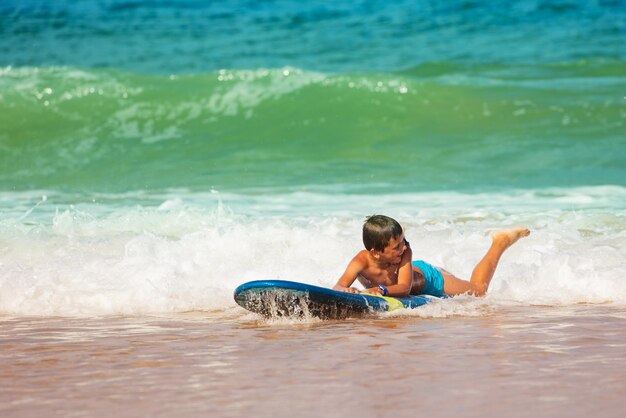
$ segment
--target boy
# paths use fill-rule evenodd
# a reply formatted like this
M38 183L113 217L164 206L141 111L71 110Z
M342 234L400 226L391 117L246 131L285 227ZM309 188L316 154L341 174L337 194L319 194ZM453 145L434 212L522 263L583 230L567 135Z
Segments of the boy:
M467 293L477 296L483 296L487 290L500 258L504 251L521 238L529 235L530 231L525 228L517 228L493 233L491 246L483 258L475 267L469 281L460 279L443 269L435 267L423 261L412 261L412 252L409 243L405 240L403 230L399 223L393 219L382 215L374 215L367 218L363 228L363 241L366 249L359 252L351 261L333 289L353 293L360 292L351 286L356 279L366 288L364 292L386 296L402 296L424 294L436 296L448 295L452 296Z

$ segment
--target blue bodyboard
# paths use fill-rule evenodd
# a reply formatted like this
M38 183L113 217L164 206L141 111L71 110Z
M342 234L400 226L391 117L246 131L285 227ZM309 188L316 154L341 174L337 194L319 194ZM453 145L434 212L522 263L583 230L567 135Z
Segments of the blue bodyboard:
M327 319L337 319L364 315L376 312L384 312L404 308L413 308L421 306L436 298L429 296L386 297L363 294L348 293L322 287L296 282L277 280L260 280L245 283L236 288L234 298L239 305L248 310L266 317L317 317Z

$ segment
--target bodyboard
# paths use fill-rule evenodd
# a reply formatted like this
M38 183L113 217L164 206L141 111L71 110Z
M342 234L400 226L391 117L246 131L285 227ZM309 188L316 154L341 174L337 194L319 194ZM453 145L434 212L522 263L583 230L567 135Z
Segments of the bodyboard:
M387 297L364 294L349 293L312 285L290 281L276 280L260 280L245 283L236 288L234 298L239 305L248 310L266 317L317 317L327 319L337 319L364 315L379 312L385 312L405 308L413 308L421 306L437 298L425 295L401 297Z

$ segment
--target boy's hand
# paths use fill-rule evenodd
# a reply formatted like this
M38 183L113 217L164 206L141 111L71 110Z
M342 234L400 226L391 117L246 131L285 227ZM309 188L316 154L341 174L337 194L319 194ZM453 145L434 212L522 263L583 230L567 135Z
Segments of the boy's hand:
M353 287L345 287L338 284L333 287L333 290L336 290L349 293L359 293L361 292L357 289Z
M369 288L364 290L362 293L365 293L374 295L378 295L382 296L382 291L379 287L375 287L373 288Z

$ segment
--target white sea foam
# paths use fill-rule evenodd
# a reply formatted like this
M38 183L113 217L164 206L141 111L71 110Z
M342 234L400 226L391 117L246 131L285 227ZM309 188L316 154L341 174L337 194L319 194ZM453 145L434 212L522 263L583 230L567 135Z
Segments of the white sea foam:
M379 212L396 217L404 226L415 256L467 278L490 243L489 231L521 224L528 225L533 232L505 253L486 299L460 298L428 306L411 314L441 317L453 315L481 315L493 306L529 304L564 305L583 303L626 304L626 210L618 208L615 188L603 195L600 189L527 193L526 204L514 206L515 196L499 195L481 198L476 195L444 194L393 196L383 200L357 196L292 193L262 197L209 193L203 195L175 190L159 197L92 196L81 199L48 192L6 195L0 201L0 314L31 315L104 315L226 309L234 306L232 291L244 281L260 279L292 280L324 286L333 285L353 255L361 249L360 229L364 215ZM567 209L562 201L570 202L573 195L580 210ZM590 201L581 197L595 195ZM75 204L61 204L63 199Z

